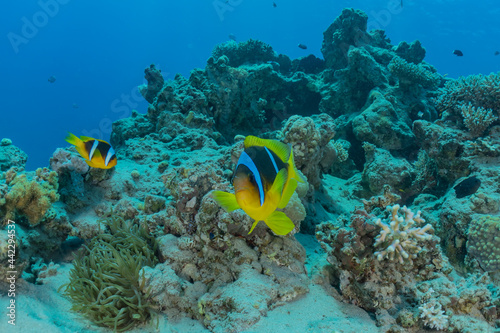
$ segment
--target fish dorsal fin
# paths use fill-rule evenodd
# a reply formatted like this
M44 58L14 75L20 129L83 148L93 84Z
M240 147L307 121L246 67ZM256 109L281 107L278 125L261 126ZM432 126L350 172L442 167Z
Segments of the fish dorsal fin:
M85 142L95 140L99 142L101 142L107 145L111 146L108 142L103 140L97 139L90 137L84 136L80 136L80 139Z
M277 140L263 139L253 136L247 136L244 142L244 147L247 148L254 146L266 147L276 154L284 163L287 163L290 157L291 147L288 145Z
M80 139L85 142L94 140L98 140L97 139L85 136L80 136Z

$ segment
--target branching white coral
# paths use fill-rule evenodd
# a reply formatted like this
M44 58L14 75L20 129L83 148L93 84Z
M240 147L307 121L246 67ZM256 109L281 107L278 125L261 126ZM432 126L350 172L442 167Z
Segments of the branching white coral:
M427 233L427 231L433 231L433 228L429 223L423 227L416 227L415 224L420 224L426 221L420 216L421 212L419 211L415 214L404 205L401 209L403 216L398 215L400 205L387 206L387 210L393 210L388 224L379 219L375 222L382 230L375 240L374 247L382 247L383 249L374 253L379 261L386 258L392 261L396 258L402 265L405 258L411 262L416 257L418 252L422 249L418 244L419 241L424 241L432 239L432 235Z
M433 299L419 307L421 313L420 317L423 318L424 323L427 327L432 328L439 330L442 330L448 327L448 315L444 314L444 310L442 310L441 304L435 299Z

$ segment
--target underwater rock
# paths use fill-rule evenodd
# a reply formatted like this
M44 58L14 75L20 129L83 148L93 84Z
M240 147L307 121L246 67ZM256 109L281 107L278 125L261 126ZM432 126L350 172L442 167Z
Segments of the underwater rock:
M113 146L116 146L124 143L127 139L135 137L142 137L154 131L154 124L151 123L146 115L139 114L135 109L132 113L132 117L120 119L120 120L113 122L112 127L111 139L110 141Z
M7 145L3 143L0 147L0 172L6 171L12 167L24 168L28 158L27 154L25 153L17 147L11 144Z
M147 84L139 86L139 91L146 100L151 104L159 92L162 88L164 83L164 79L161 73L161 70L157 69L155 65L151 63L150 67L145 69L145 79L147 80Z
M3 138L0 142L0 146L8 146L12 144L12 140L11 140L7 138Z
M457 130L449 127L445 127L438 124L422 120L413 121L413 132L421 148L425 150L430 158L433 159L436 164L438 180L442 187L452 184L459 178L468 176L470 161L464 156L464 144L467 141L464 134Z
M422 46L419 40L415 40L414 42L408 43L405 41L400 42L393 50L402 58L409 62L417 65L422 62L426 54L426 50Z
M240 42L229 41L216 46L212 52L212 56L215 61L222 56L226 56L228 59L228 65L232 67L238 67L244 64L258 64L265 63L269 61L278 61L277 56L272 47L269 45L259 40L249 39L248 41Z
M370 97L371 102L367 108L360 114L352 119L352 124L353 132L357 140L361 142L368 142L380 147L384 147L391 150L402 150L411 146L415 141L415 137L407 123L410 120L405 116L399 117L399 112L394 108L393 104L386 99L377 91L373 91Z
M414 171L413 168L407 160L403 158L395 158L386 150L376 148L372 145L365 143L363 146L365 150L366 160L362 175L363 182L365 182L372 194L376 195L381 193L385 185L389 185L396 191L405 191L411 184L412 175Z
M301 57L292 61L291 68L291 72L301 71L308 74L317 74L321 72L325 69L325 61L311 54L305 57Z
M366 33L368 17L363 11L350 8L344 8L342 12L328 28L323 33L324 37L321 50L327 66L328 68L339 69L346 67L348 63L346 56L351 45L352 46L359 46L360 43L370 39L369 35Z

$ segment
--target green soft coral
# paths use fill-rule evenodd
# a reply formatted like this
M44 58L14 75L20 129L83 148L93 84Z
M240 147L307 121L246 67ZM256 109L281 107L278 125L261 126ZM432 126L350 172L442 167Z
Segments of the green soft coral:
M2 208L5 214L5 219L14 219L16 214L25 216L29 222L30 226L34 226L40 223L47 212L51 207L53 203L59 200L59 196L57 192L58 186L57 172L50 172L47 168L36 169L36 176L31 179L25 174L17 174L11 180L7 179L10 187L8 191L5 195L5 201Z
M115 331L125 331L147 321L153 316L154 310L152 304L148 301L150 297L149 292L143 293L145 279L141 278L140 271L145 266L154 267L157 262L155 254L157 246L156 240L150 236L145 227L134 225L117 217L112 217L104 223L109 227L109 232L96 236L79 256L74 260L74 267L70 273L70 282L62 287L73 302L72 310L81 313L98 325L111 328Z

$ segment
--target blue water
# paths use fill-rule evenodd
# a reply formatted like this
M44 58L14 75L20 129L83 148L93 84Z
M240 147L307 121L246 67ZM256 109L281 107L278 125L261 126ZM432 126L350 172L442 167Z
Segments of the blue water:
M0 16L0 44L1 102L0 138L7 137L29 155L27 170L47 166L54 149L68 145L64 140L67 130L77 134L109 139L112 121L129 116L133 108L144 114L148 105L137 92L136 87L144 82L143 70L152 63L157 64L166 78L173 78L177 72L187 77L193 68L204 66L214 46L227 40L231 32L240 42L249 38L260 39L271 45L275 51L295 58L312 53L319 57L323 33L346 6L364 10L369 16L369 28L383 28L393 44L419 39L427 50L426 61L435 66L439 72L451 77L500 71L500 57L493 54L500 49L500 2L496 0L468 1L462 0L405 0L402 9L399 0L370 0L346 1L320 0L306 1L290 0L274 1L252 0L121 1L102 1L48 0L44 1L10 1L3 6ZM451 53L455 49L463 50L464 57L457 57ZM298 43L307 44L308 50L302 50L297 47ZM50 76L57 77L54 83L47 82Z

